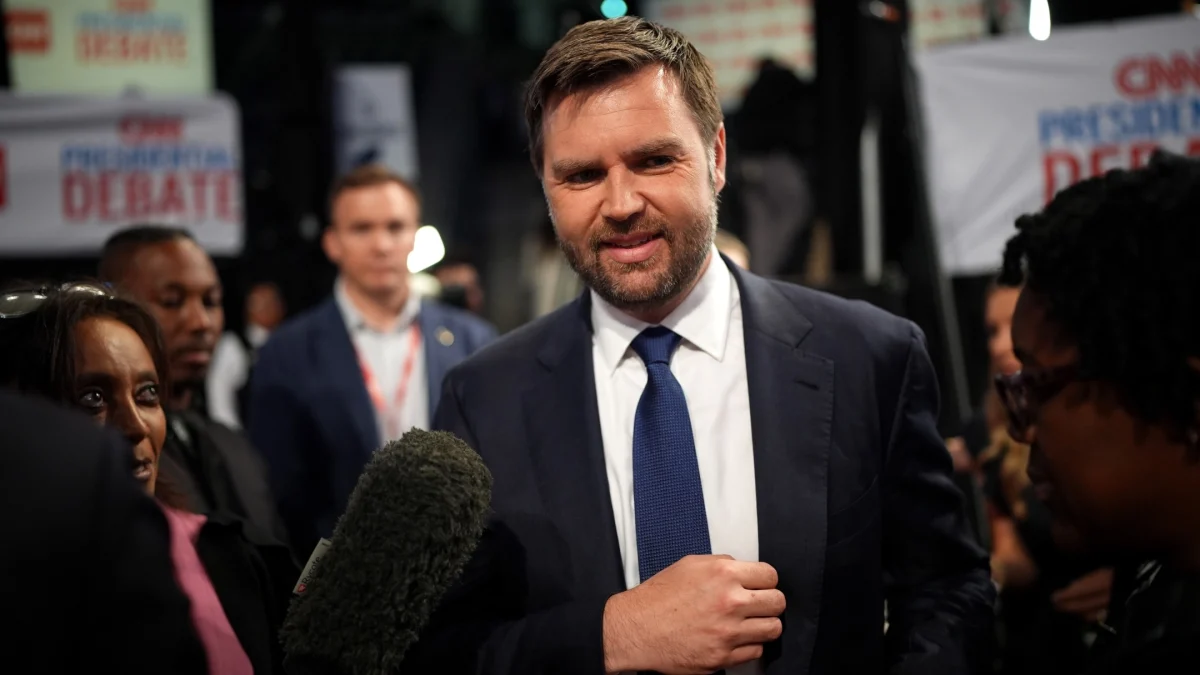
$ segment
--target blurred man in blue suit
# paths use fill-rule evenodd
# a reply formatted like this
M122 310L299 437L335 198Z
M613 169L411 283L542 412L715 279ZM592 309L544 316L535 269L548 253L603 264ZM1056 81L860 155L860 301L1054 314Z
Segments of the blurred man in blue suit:
M337 182L331 196L331 222L322 239L325 252L340 270L332 298L282 326L260 351L251 381L250 436L268 462L280 511L297 551L307 550L321 537L329 537L367 460L376 449L414 427L427 428L446 371L495 337L494 327L479 318L421 297L410 290L408 261L420 222L420 199L414 185L379 165L358 167Z

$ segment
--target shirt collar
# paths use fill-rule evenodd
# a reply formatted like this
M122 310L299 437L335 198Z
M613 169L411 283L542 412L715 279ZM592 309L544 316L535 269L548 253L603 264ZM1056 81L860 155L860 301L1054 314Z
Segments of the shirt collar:
M335 283L334 294L335 300L344 321L351 333L366 330L372 330L353 303L345 289L345 282L340 276ZM420 295L410 290L408 297L397 322L393 332L398 333L408 330L419 313L421 300Z
M689 343L719 361L723 361L730 324L730 315L734 297L734 278L714 248L706 269L696 285L680 305L662 321L661 325L671 329ZM591 315L594 339L606 367L610 373L614 372L628 352L634 338L650 325L634 318L616 308L601 298L594 291L590 291L592 303Z
M270 335L270 331L264 327L256 324L248 324L246 328L246 339L255 350L265 344Z

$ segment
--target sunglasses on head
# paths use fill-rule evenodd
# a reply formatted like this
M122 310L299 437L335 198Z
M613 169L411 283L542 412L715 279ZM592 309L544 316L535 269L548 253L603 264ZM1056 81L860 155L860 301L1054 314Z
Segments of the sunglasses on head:
M112 293L107 284L101 285L90 283L66 283L59 286L45 286L35 289L17 290L0 293L0 319L7 319L25 316L35 311L56 294L79 293L85 293L101 297L112 297Z

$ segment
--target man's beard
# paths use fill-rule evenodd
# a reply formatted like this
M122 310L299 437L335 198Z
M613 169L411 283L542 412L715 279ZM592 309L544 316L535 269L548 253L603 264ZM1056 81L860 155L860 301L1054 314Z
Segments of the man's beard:
M608 303L623 311L630 312L650 311L662 307L687 290L699 275L712 248L717 224L717 206L715 198L708 213L697 217L680 230L672 229L665 219L641 217L624 226L606 227L591 234L584 252L559 237L558 243L570 265L589 287ZM638 263L626 264L604 259L601 254L604 239L618 235L639 234L660 236L665 244L654 258ZM653 269L660 264L660 256L668 256L666 268L656 271L650 285L630 286L623 277L629 273Z

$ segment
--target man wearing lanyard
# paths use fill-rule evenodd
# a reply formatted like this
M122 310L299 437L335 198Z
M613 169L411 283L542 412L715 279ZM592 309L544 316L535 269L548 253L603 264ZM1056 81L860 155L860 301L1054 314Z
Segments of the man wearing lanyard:
M324 251L340 272L332 298L281 326L259 353L250 387L250 435L267 459L281 515L298 550L303 551L331 533L366 462L376 449L414 427L427 429L445 372L495 337L495 330L480 318L411 293L407 263L420 222L420 198L414 186L381 166L364 166L339 179L331 195L331 220L322 240Z
M405 429L414 427L427 428L429 420L428 401L426 397L409 395L410 384L414 378L420 380L424 374L424 368L418 366L418 357L422 350L421 331L415 320L421 304L417 296L411 295L398 321L401 331L377 332L359 316L344 289L340 287L335 290L335 297L353 337L365 386L375 408L381 439L393 440L400 437Z

